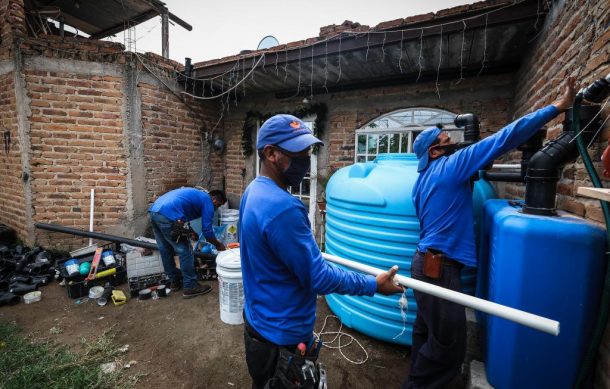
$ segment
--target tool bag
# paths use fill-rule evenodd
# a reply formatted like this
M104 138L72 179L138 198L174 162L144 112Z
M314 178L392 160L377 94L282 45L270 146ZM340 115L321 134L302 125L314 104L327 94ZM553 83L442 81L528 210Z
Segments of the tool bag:
M302 356L292 352L284 347L280 347L274 375L265 385L265 389L290 389L294 388L315 389L324 389L327 387L326 380L326 370L322 363L316 363L318 355L310 356Z
M188 222L184 222L180 220L173 222L170 236L173 241L177 243L188 242L193 231Z

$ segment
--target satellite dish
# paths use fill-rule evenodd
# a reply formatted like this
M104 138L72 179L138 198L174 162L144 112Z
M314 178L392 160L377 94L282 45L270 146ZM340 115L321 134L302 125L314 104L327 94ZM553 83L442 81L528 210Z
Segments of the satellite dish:
M269 35L261 39L261 40L258 45L257 50L262 50L271 48L275 46L279 45L279 41L273 36Z

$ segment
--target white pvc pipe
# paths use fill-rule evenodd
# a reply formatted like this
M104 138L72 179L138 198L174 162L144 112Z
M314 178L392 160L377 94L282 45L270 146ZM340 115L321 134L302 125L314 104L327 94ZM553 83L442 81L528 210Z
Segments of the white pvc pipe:
M94 188L91 188L90 197L90 212L89 231L93 233L94 215ZM93 240L91 237L89 240L89 246L93 245Z
M492 168L497 169L521 169L521 165L519 164L494 164L493 163Z
M394 278L400 285L422 292L468 307L512 321L549 334L557 336L560 331L560 323L557 321L516 309L471 296L438 286L403 276L397 274ZM376 276L386 271L374 267L325 253L322 253L323 258L329 261Z

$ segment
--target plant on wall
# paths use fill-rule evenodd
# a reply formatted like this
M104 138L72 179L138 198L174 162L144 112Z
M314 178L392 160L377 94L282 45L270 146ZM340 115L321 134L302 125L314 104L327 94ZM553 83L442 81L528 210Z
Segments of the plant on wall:
M309 116L315 116L313 127L313 135L319 138L322 138L324 133L324 127L327 117L327 106L322 103L318 103L300 107L296 110L292 112L286 112L264 113L252 111L247 112L242 131L241 143L243 155L246 157L252 154L254 150L252 146L253 142L252 137L258 123L262 123L269 118L277 114L284 113L290 114L299 118L303 118ZM315 146L313 152L315 153L317 149Z

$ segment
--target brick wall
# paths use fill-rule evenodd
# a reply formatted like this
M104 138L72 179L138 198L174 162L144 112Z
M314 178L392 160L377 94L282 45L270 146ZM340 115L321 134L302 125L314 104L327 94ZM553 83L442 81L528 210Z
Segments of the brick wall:
M559 95L561 82L569 75L576 76L579 80L586 84L610 73L610 7L603 1L562 1L555 3L540 34L523 63L517 77L513 117L516 118L532 110L550 103ZM578 186L592 186L580 158L576 163L567 165L564 169L561 181L559 182L557 204L558 208L563 209L602 224L603 218L598 201L586 199L575 195ZM602 173L600 158L606 142L600 142L588 149L599 173ZM523 197L523 186L515 184L502 185L502 193L509 197ZM563 115L549 124L547 138L552 139L562 131L561 123ZM610 124L606 122L605 133L610 128ZM605 114L610 114L610 109L606 108ZM607 134L602 134L603 139L607 139Z
M147 201L152 202L160 195L176 187L199 185L208 186L207 180L204 176L205 170L216 163L215 176L210 180L209 189L222 187L222 172L219 168L219 158L217 154L212 154L206 159L206 151L202 146L205 131L213 126L216 116L215 103L203 104L192 102L187 106L175 95L165 88L161 88L155 84L139 83L139 90L142 101L142 118L147 187Z
M10 57L12 53L12 46L15 38L26 37L25 14L22 0L0 0L0 61Z
M20 236L25 236L26 232L25 221L25 211L24 188L22 181L22 171L21 150L17 123L16 102L14 82L14 71L0 76L0 134L4 139L6 132L10 138L10 144L3 140L0 161L0 177L2 177L2 190L0 190L0 222L7 224L16 230Z
M127 170L122 142L123 135L121 78L109 76L105 77L43 71L28 71L25 76L31 102L30 133L32 148L31 168L33 217L35 221L61 224L72 228L89 229L90 189L95 188L96 208L95 230L118 224L123 220L127 196L126 187Z
M570 75L587 84L610 73L610 8L605 0L555 1L540 34L523 63L517 77L517 83L515 93L514 118L553 101L559 93L559 87L563 79ZM562 178L559 183L557 207L599 223L603 223L603 216L598 201L584 198L576 195L577 186L592 186L580 157L576 163L570 164L563 169ZM608 324L599 353L595 380L596 388L610 388L610 325ZM603 173L599 162L601 153L606 144L610 123L606 123L602 141L588 148L598 172ZM502 189L502 194L508 197L523 196L523 186L508 183ZM553 138L561 132L561 117L548 125L548 137ZM610 115L608 107L604 110L602 118Z
M94 41L84 38L49 36L27 37L24 20L23 2L19 0L0 0L0 126L11 131L12 145L9 155L3 155L0 161L0 171L8 184L0 193L0 221L15 226L21 237L45 245L72 247L84 244L82 240L66 235L33 231L34 222L46 222L86 229L88 225L90 188L96 188L95 230L123 234L131 230L128 226L139 217L146 219L147 204L163 192L180 185L203 185L212 188L223 187L222 159L218 153L208 153L208 142L202 143L201 132L210 132L217 120L217 102L205 104L195 101L182 101L179 92L171 92L142 66L133 54L125 52L122 44L104 41ZM182 65L150 53L140 56L156 74L174 76L174 70L181 70ZM30 170L28 184L22 184L21 174L23 162ZM130 90L128 80L137 68L137 86ZM14 73L9 73L13 65L23 81L16 89ZM15 108L17 89L24 102L20 111ZM138 138L140 151L134 155L131 142ZM21 150L19 135L28 142L28 151ZM22 56L15 66L12 56ZM32 190L24 194L24 187ZM133 168L144 165L144 169Z
M513 93L513 75L502 75L463 80L459 85L454 82L441 82L440 89L441 99L437 95L434 83L428 83L361 90L314 97L315 102L324 102L328 108L328 118L323 139L325 143L318 154L318 170L322 171L328 167L339 168L354 163L355 141L355 130L381 115L399 109L414 107L425 107L442 109L457 113L472 112L480 117L483 136L499 129L509 120ZM242 154L241 142L242 128L246 112L250 110L264 113L286 111L293 111L301 104L300 99L286 100L277 100L271 95L264 95L248 100L235 111L230 112L224 124L224 129L228 144L225 160L226 185L228 194L237 200L254 175L254 155L244 158Z

